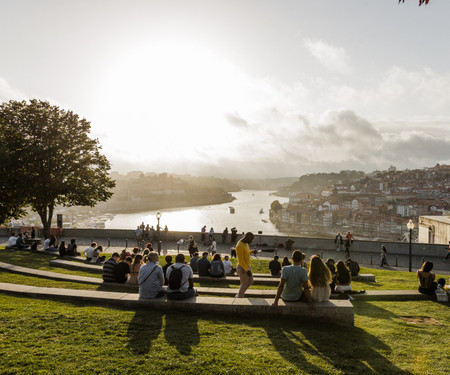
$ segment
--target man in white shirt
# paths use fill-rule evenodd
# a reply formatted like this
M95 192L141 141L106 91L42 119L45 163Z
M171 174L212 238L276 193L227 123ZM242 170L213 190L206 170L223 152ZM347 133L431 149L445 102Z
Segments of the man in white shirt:
M236 271L233 267L228 255L227 254L224 258L223 264L224 266L224 270L226 275L234 274L235 270Z
M90 262L94 254L94 251L97 246L98 245L94 242L92 243L91 243L90 247L86 248L83 253L86 257L86 261Z
M43 243L43 247L44 251L48 251L50 246L50 238L46 238Z
M16 245L17 237L16 239L14 231L11 235L11 236L8 240L9 247L15 247Z
M139 288L139 298L159 298L165 295L163 286L164 282L163 270L158 264L159 257L157 253L151 252L149 256L149 262L143 265L139 270L138 278Z
M193 289L193 272L190 266L185 263L185 258L184 254L180 253L175 258L176 263L171 266L167 268L166 276L169 281L166 293L168 299L178 300L187 299L198 295L195 289ZM174 286L170 284L174 281L173 279L171 283L171 276L175 279L179 274L181 271L181 277L178 284L176 289L170 288Z
M217 251L217 246L214 236L212 239L212 242L209 249L211 252L211 253L213 257Z

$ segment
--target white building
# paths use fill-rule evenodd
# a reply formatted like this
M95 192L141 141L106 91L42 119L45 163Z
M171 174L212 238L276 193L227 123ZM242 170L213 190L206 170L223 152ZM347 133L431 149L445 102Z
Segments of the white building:
M437 244L448 244L450 240L450 216L419 216L418 241L422 243Z

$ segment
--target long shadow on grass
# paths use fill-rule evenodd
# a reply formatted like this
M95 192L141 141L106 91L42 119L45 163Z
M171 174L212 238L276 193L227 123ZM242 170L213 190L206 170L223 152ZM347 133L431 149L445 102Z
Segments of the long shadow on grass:
M310 362L306 357L320 358L330 366L346 373L385 374L409 374L397 367L379 352L391 350L388 346L373 336L358 327L344 327L332 325L317 325L307 326L292 322L291 326L286 322L282 324L269 327L264 327L269 338L279 353L288 361L303 371L315 374L329 374L329 369L325 370Z
M198 328L198 322L197 317L193 314L180 315L180 312L166 312L164 335L168 343L176 348L181 355L188 355L192 352L192 347L197 346L200 342L200 336Z
M132 351L136 354L145 354L149 352L153 341L160 335L162 327L162 318L164 314L160 311L156 310L140 309L136 309L136 313L131 321L127 332L129 339L129 345Z

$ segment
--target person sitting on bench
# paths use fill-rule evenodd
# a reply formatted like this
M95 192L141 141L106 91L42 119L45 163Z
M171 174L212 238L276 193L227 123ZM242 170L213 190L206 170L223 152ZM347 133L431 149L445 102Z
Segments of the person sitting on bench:
M201 276L210 276L210 272L211 264L209 260L207 259L208 255L208 252L203 252L202 257L202 258L198 260L197 264L198 270L198 275Z
M192 270L189 265L185 264L185 258L184 254L180 253L175 258L176 263L170 266L167 271L168 285L166 293L168 299L177 300L181 300L190 298L198 295L195 289L193 289L193 274Z
M308 282L308 271L300 265L304 256L301 251L295 250L292 254L293 265L286 266L282 268L281 279L278 287L276 296L272 306L277 308L280 297L285 301L293 302L297 301L308 302L308 305L312 303L310 288Z
M210 271L210 276L214 278L220 278L225 277L225 271L223 261L222 261L219 253L216 253L213 258L211 262Z
M165 293L163 285L164 285L164 279L162 267L157 264L159 260L158 254L154 252L150 252L148 256L149 262L145 264L140 267L138 276L139 292L139 298L146 298L150 299L163 297Z

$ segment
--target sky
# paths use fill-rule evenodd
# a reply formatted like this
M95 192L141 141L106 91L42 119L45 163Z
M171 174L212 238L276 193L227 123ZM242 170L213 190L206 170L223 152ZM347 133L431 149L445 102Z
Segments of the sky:
M361 0L283 0L198 0L164 1L64 0L0 0L0 101L41 99L77 113L91 122L91 135L98 139L114 170L124 173L136 170L238 178L282 177L345 170L383 170L394 164L398 169L431 167L437 163L450 164L450 25L450 1L433 0L427 5L418 6L418 0L407 0L401 4L394 0L377 1Z

